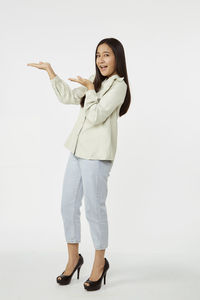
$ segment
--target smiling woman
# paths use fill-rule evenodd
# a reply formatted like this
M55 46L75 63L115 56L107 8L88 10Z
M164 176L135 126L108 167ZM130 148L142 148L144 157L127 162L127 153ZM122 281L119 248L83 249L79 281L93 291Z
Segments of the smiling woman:
M113 51L111 47L107 46L109 45L105 43L99 45L98 50L96 53L96 63L100 71L103 76L107 76L109 77L115 74L117 74L116 69L116 65L115 56Z
M78 250L79 244L81 240L80 211L83 195L85 202L85 211L86 217L89 223L91 235L95 251L95 257L92 270L90 276L84 283L84 288L89 291L100 289L103 277L106 284L106 274L110 266L108 261L104 256L105 250L108 246L108 225L106 205L107 192L108 192L107 184L109 175L112 168L117 148L118 130L118 118L127 113L131 99L126 66L124 50L121 42L113 38L107 38L99 42L96 48L95 55L95 64L96 72L87 78L79 76L76 78L67 78L79 84L79 86L73 89L59 76L55 73L50 64L46 62L32 63L26 64L48 72L51 85L59 101L64 104L71 104L80 105L80 111L78 117L72 130L64 145L70 152L65 171L62 190L61 211L63 222L66 242L68 249L68 262L66 268L61 275L56 278L57 283L64 285L69 284L75 271L77 270L77 278L79 278L80 269L84 261L82 256Z

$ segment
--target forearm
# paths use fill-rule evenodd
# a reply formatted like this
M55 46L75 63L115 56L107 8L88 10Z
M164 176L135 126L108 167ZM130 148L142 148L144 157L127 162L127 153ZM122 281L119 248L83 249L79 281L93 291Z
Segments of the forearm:
M56 75L56 74L52 68L51 65L49 65L46 71L47 71L47 72L49 76L50 80L54 78Z
M103 95L100 101L98 101L98 97L96 91L92 88L87 90L85 94L86 95L84 104L84 108L85 114L88 120L94 125L98 125L106 120L118 106L121 106L124 101L127 89L127 85L118 83L117 84L113 84L109 91Z
M61 103L66 104L80 104L81 98L84 96L86 88L82 86L72 89L71 89L69 85L57 75L50 80L50 81L54 90L56 95Z

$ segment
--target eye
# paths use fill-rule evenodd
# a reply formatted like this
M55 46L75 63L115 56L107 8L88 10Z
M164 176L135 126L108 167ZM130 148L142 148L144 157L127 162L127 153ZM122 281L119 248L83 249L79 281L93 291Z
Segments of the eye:
M109 56L109 54L105 54L105 56ZM97 57L99 57L98 53L96 56Z

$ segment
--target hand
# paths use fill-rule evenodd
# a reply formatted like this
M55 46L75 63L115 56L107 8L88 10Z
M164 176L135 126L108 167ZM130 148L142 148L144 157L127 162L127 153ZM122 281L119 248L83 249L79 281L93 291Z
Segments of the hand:
M78 79L74 78L69 78L67 79L78 83L79 83L83 85L87 88L90 89L94 89L94 85L93 82L90 81L90 80L80 77L82 76L77 76Z
M38 64L36 63L28 63L27 66L31 66L35 67L39 69L46 70L46 71L51 67L50 63L46 62L41 62L41 60Z

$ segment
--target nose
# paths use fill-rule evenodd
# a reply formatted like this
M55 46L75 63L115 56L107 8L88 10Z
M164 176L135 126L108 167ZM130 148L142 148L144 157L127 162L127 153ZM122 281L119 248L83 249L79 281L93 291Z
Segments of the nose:
M104 58L103 57L99 57L98 60L99 63L103 63L104 62Z
M104 62L104 60L102 58L99 62L99 64L103 64Z

